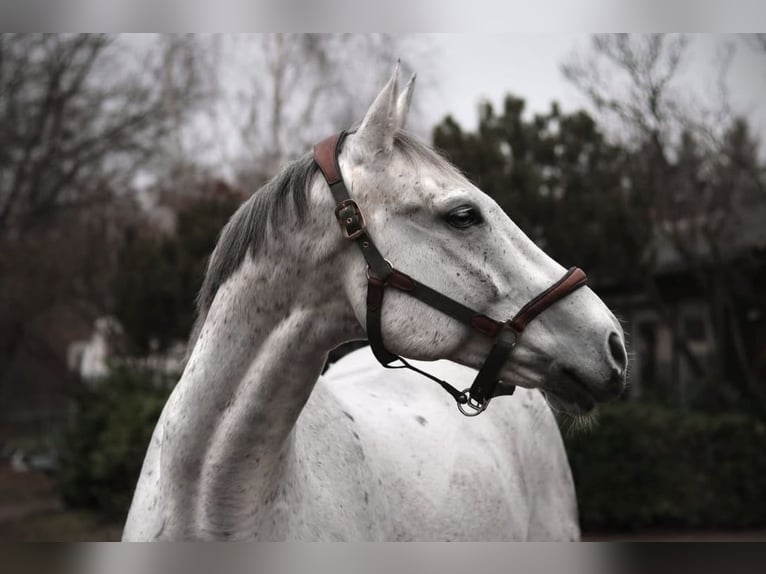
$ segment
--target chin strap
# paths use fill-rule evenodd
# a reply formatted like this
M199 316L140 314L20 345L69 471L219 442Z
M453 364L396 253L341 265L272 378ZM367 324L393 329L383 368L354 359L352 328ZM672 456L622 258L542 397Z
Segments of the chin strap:
M526 327L536 316L556 302L586 284L588 278L580 268L572 267L561 279L527 303L513 318L505 322L496 321L431 288L396 269L381 254L368 234L364 217L358 205L350 196L342 178L337 159L346 132L342 132L324 140L315 146L314 159L324 176L336 202L335 215L345 238L356 243L368 264L367 275L368 282L367 299L366 330L372 351L379 362L386 368L407 368L438 383L454 398L460 411L467 416L474 416L484 411L493 397L514 394L514 384L498 380L498 375ZM382 307L386 287L394 288L411 296L493 340L493 346L470 388L460 391L448 383L412 365L403 358L386 350L382 334Z

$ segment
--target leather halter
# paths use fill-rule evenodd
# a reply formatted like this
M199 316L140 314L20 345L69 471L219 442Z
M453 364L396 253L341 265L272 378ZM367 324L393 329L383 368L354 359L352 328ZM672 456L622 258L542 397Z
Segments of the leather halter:
M437 382L454 397L460 411L467 416L474 416L484 411L493 397L513 394L515 385L498 380L498 373L508 359L526 326L544 310L586 284L588 278L580 268L573 267L558 281L524 305L514 317L504 322L494 320L435 290L396 269L381 254L368 234L362 211L356 202L351 198L343 180L337 158L347 132L343 131L320 142L314 147L314 160L329 186L336 203L335 214L344 237L355 242L360 249L368 265L367 276L368 280L366 330L372 351L379 362L386 368L408 368ZM448 383L411 365L404 359L388 351L384 345L381 326L381 317L384 294L387 287L392 287L413 297L468 326L482 335L493 340L493 345L470 389L459 391ZM401 365L392 365L398 361Z

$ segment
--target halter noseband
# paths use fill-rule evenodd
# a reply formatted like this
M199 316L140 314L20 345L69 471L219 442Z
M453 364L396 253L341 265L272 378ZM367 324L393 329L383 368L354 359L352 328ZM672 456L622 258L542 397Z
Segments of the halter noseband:
M399 271L383 257L368 234L363 214L357 203L350 197L339 168L338 157L342 143L346 135L345 131L319 142L314 149L314 159L330 188L336 203L335 214L344 237L358 245L368 265L367 274L368 279L366 329L371 348L378 361L386 368L407 368L435 381L454 397L460 411L467 416L474 416L484 411L493 397L513 394L515 385L498 380L498 374L527 325L544 310L586 284L587 278L581 269L573 267L558 281L532 299L510 320L501 322L481 314ZM388 351L383 342L381 323L382 304L386 287L391 287L408 294L493 340L493 346L470 388L460 391L448 383L409 364L405 359Z

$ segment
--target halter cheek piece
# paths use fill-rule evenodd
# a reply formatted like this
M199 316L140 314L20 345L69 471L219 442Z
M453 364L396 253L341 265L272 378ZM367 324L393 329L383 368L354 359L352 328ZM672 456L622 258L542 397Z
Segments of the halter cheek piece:
M481 314L399 271L383 257L368 234L363 215L357 203L351 198L343 181L338 162L338 157L346 132L341 132L322 141L314 147L314 159L330 188L336 203L335 214L344 237L358 245L368 265L367 274L368 279L366 329L370 345L377 360L386 368L407 368L435 381L454 397L460 411L467 416L474 416L484 411L493 397L513 394L515 385L498 380L498 373L508 359L526 326L544 310L586 284L587 278L581 269L573 267L557 282L531 300L511 320L500 322ZM468 326L494 342L489 353L470 388L460 391L445 381L421 370L386 349L382 338L381 317L384 294L387 287L394 288L411 296Z

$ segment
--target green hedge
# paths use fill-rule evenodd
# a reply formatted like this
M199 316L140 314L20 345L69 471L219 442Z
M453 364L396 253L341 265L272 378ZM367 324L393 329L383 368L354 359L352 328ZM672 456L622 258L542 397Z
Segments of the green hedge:
M128 510L152 432L169 394L172 381L147 371L123 368L117 368L95 389L84 389L77 400L76 410L71 423L61 437L59 449L58 487L63 500L69 507L94 509L113 518L124 518Z
M581 522L584 530L626 530L651 527L740 528L766 527L766 424L741 414L708 415L683 413L657 406L622 403L603 408L593 429L564 436L577 490Z

